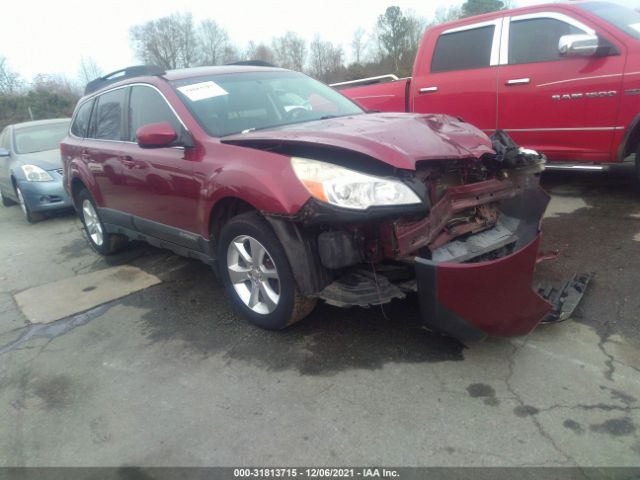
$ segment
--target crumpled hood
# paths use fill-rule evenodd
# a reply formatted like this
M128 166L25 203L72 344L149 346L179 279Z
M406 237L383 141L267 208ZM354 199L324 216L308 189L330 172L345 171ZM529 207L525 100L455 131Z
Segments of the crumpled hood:
M49 150L18 155L19 161L23 164L35 165L45 170L53 170L62 168L61 154L59 149L52 150Z
M434 114L378 113L351 116L296 124L265 130L256 131L224 137L221 142L250 147L257 143L288 143L308 145L320 145L355 151L382 161L397 168L415 170L416 162L424 160L440 160L479 157L483 154L493 152L489 138L480 130L473 126L448 115Z

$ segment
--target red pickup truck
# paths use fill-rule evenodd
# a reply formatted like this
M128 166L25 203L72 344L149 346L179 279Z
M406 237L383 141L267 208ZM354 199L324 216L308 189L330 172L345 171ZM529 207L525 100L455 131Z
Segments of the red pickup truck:
M416 57L411 78L379 83L379 77L332 85L365 108L369 110L447 113L461 118L489 133L499 129L507 131L518 144L540 151L548 157L547 169L605 170L613 165L632 160L639 148L640 132L640 13L612 3L589 1L545 5L501 11L443 24L426 30ZM640 177L640 155L636 156L636 171Z

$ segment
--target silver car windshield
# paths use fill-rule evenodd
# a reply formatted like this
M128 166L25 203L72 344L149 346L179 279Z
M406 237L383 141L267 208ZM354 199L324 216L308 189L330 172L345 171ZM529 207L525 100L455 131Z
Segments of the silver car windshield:
M178 94L200 124L210 135L218 137L255 130L342 116L362 114L363 110L351 101L329 87L303 74L286 71L269 71L228 74L194 78L171 82Z
M54 123L34 126L16 127L14 131L14 142L16 154L28 154L43 151L59 149L60 143L67 133L69 126L69 121L64 122Z

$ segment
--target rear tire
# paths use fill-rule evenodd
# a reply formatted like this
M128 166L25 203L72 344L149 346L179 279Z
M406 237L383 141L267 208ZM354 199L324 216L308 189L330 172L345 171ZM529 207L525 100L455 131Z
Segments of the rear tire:
M97 207L89 192L85 188L77 195L77 208L78 214L83 224L87 237L92 248L98 253L105 256L113 254L123 249L127 243L127 239L121 236L111 234L107 232L102 221L99 216Z
M22 211L24 216L28 223L33 224L41 221L44 217L42 214L33 212L28 205L25 200L22 192L19 187L16 187L16 192L19 202Z
M271 228L261 215L255 212L251 212L235 216L225 224L220 234L218 245L218 257L219 273L228 294L237 310L254 325L271 330L280 330L302 319L311 313L317 300L300 294L286 255L282 246Z

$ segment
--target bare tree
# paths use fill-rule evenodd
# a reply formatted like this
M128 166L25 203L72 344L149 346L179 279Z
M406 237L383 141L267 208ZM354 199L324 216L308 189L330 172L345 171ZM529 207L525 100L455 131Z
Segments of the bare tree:
M133 26L130 30L130 39L136 56L146 63L154 64L167 69L183 68L197 64L197 46L196 35L191 13L175 13L165 17L147 22L141 25Z
M312 76L324 82L329 82L332 76L343 67L343 51L341 47L335 46L329 41L323 41L317 34L314 39L310 44L309 51L309 71Z
M269 63L271 64L275 64L275 56L273 50L268 46L263 43L256 44L254 41L250 41L248 45L245 53L245 57L249 60L257 60Z
M353 59L354 63L359 64L362 62L367 44L366 37L366 31L362 27L358 27L354 32L351 44L352 50Z
M201 22L198 29L198 33L201 57L199 62L204 65L216 65L227 62L228 55L226 54L231 46L227 31L212 19L206 19Z
M12 95L18 92L22 88L23 83L18 74L11 69L5 57L0 56L0 94L5 95Z
M92 57L84 57L84 55L81 59L80 64L78 71L78 76L80 83L85 84L103 75L103 71L98 65Z
M58 95L58 96L66 99L75 100L79 99L82 93L82 90L79 84L75 81L62 74L38 74L34 76L32 83L32 91L37 92L45 92L51 95Z
M302 71L304 67L307 53L307 49L305 40L297 34L293 32L288 32L282 37L273 38L272 46L277 64L282 67L298 71Z
M236 62L242 59L242 56L238 48L234 45L230 43L230 44L226 46L223 52L222 57L222 64L227 64L231 63Z

